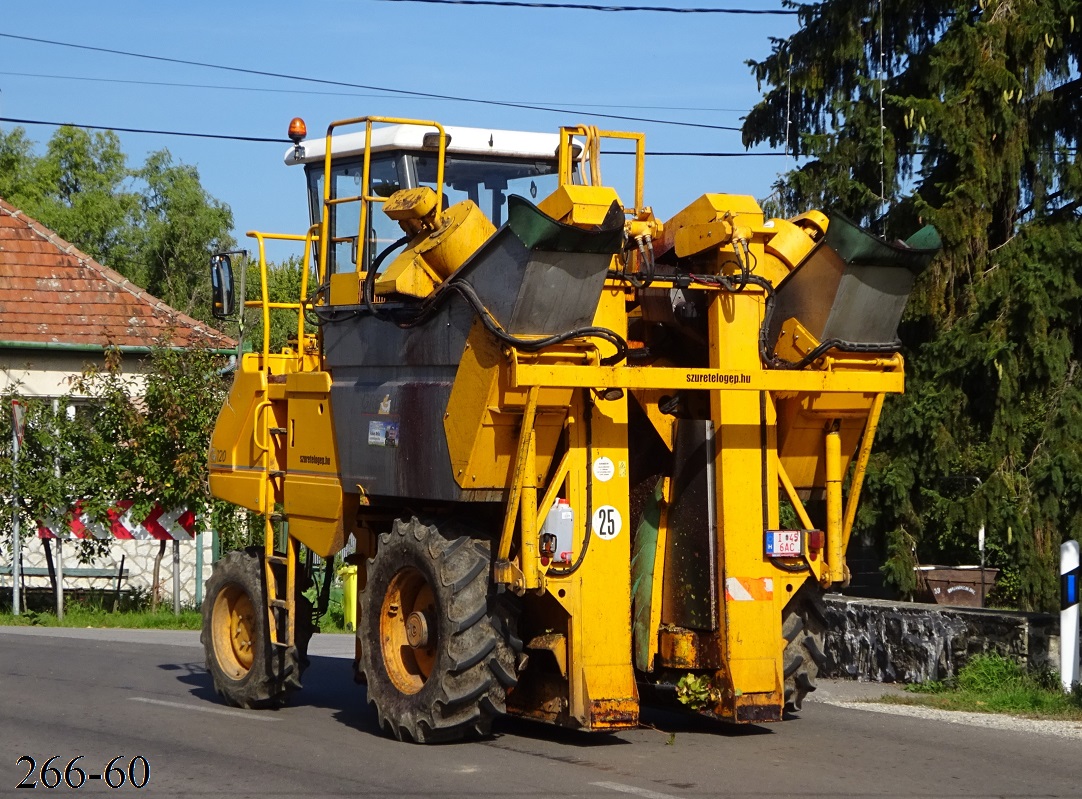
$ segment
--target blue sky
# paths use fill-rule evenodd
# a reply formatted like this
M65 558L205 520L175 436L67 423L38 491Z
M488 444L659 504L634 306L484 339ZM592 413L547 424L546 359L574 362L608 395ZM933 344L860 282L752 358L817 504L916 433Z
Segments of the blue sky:
M434 119L446 124L555 132L560 124L595 124L605 129L645 131L648 150L741 152L740 133L597 118L591 111L738 127L743 113L757 102L760 93L745 61L767 56L771 37L785 37L796 29L796 17L594 12L589 11L428 5L357 0L330 0L317 4L204 2L165 3L56 0L24 5L0 21L1 33L275 72L458 96L559 106L575 113L540 112L461 102L410 98L195 67L0 38L0 116L87 124L284 138L289 119L301 115L317 136L333 119L370 114ZM197 166L206 189L233 209L238 240L248 229L303 233L307 213L300 170L283 166L284 144L247 143L122 133L120 137L133 165L140 165L148 152L167 147L176 160ZM793 163L779 156L744 158L655 157L646 162L646 202L665 219L705 192L726 192L766 196L779 171ZM602 161L604 176L620 188L629 159L614 156ZM649 5L733 7L729 0L650 0ZM54 128L28 125L29 137L44 145ZM744 0L742 7L777 9L781 0ZM241 88L217 89L115 82L137 81Z

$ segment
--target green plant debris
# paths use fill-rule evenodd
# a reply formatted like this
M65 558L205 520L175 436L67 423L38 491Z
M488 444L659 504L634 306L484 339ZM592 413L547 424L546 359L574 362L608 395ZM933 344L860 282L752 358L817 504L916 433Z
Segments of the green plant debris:
M693 710L699 710L717 703L721 699L720 691L714 687L711 675L687 673L677 682L676 691L677 699L684 705Z

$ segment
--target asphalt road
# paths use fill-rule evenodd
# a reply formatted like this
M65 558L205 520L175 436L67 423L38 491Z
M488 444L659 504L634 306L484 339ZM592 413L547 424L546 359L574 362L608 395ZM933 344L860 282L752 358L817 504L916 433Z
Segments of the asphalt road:
M1066 735L1007 724L990 727L867 711L850 701L861 686L825 685L800 716L779 725L733 728L693 718L647 712L643 719L654 726L616 735L592 736L514 720L501 721L491 741L428 747L393 742L379 733L360 687L350 680L351 637L316 636L304 690L283 710L255 712L226 708L213 693L196 633L18 628L0 628L0 796L31 796L16 789L34 758L38 792L43 761L56 754L61 773L73 757L86 773L101 773L115 756L125 773L133 757L141 756L150 767L149 780L141 790L90 779L74 790L62 783L53 793L250 797L569 797L662 799L723 796L925 797L1082 796L1082 724L1068 728ZM136 762L135 779L142 781L141 763Z

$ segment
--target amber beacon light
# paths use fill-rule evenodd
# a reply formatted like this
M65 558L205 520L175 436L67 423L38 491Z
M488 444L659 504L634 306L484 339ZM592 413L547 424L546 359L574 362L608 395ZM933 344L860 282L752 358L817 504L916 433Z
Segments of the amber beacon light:
M295 144L299 144L307 135L306 124L303 119L299 117L295 117L290 122L288 130L288 138Z
M294 117L291 121L288 128L288 137L294 143L293 158L296 162L303 159L304 155L304 149L301 143L307 135L307 130L306 125L303 119L299 117Z

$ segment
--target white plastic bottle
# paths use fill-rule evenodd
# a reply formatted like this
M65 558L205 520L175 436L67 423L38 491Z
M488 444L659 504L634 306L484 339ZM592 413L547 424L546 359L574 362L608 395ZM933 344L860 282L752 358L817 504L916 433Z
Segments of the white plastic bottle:
M572 545L574 534L574 516L573 511L567 499L558 498L551 508L542 527L541 535L549 534L556 536L556 544L553 559L555 563L571 563Z

